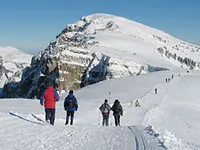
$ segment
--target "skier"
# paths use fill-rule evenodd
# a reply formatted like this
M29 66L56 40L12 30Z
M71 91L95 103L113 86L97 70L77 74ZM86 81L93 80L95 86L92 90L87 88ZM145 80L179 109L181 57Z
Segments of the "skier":
M157 88L155 88L155 94L157 94Z
M170 78L168 78L168 82L170 82Z
M135 106L136 107L140 107L139 101L137 100L136 99Z
M78 104L76 98L73 94L73 90L71 90L70 89L69 94L65 99L64 103L64 107L65 111L67 111L66 117L66 121L65 125L67 125L69 120L69 117L71 117L70 125L73 125L74 112L77 111L78 107Z
M113 112L114 117L115 121L115 124L116 126L120 126L120 115L123 116L123 109L118 99L116 99L111 109Z
M106 124L107 127L109 123L109 116L111 108L112 107L108 104L108 100L106 99L105 98L105 102L101 105L99 109L100 109L101 113L102 113L103 119L102 125L104 126Z
M57 92L53 87L53 86L52 82L49 82L47 88L43 93L40 98L40 103L43 107L44 104L45 110L45 116L46 122L49 122L50 120L50 124L53 125L54 125L55 117L55 106L56 100L57 102L60 98Z
M166 82L167 84L168 80L166 77Z

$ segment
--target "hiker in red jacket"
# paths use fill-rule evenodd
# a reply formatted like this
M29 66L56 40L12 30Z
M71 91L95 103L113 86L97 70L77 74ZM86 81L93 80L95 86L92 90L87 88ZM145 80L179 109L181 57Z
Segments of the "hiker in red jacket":
M50 82L47 87L47 88L43 93L41 96L40 100L40 104L43 106L44 104L45 110L45 118L48 123L50 120L50 124L54 125L55 115L55 106L56 100L57 102L60 98L57 92L53 87L51 82Z

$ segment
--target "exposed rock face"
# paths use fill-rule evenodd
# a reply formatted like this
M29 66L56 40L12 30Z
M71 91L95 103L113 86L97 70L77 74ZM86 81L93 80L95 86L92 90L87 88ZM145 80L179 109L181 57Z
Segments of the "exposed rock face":
M58 90L69 89L76 89L84 86L88 84L87 79L92 67L97 66L101 61L101 57L102 57L100 53L95 54L89 51L88 48L93 46L97 46L99 42L95 39L95 35L97 31L113 30L114 22L108 22L100 27L92 29L91 22L87 17L83 17L81 20L74 24L69 25L57 36L55 41L51 42L47 48L39 53L32 57L31 66L26 68L23 72L22 78L20 82L16 83L11 82L5 85L3 95L5 97L25 97L32 98L36 97L38 98L42 91L45 87L49 79L53 81ZM98 78L94 83L107 78L116 78L127 75L136 74L136 72L131 72L128 67L134 67L128 62L121 63L118 59L113 59L104 66L104 73L102 78ZM141 69L141 65L137 64L138 68L138 72L142 73ZM117 74L116 69L114 69L118 67L120 68ZM107 67L108 63L109 63L109 67Z
M187 43L181 43L181 41L172 37L166 33L120 17L102 14L90 15L92 16L83 17L76 23L68 25L57 35L55 40L51 42L47 48L33 56L31 62L30 66L23 70L21 81L17 83L11 82L5 85L3 93L3 97L26 97L30 98L39 97L46 85L49 81L53 82L55 86L59 91L64 90L75 89L107 79L114 78L118 78L130 75L137 75L144 74L155 71L159 71L169 69L174 67L182 67L177 62L184 62L190 66L196 67L198 63L193 62L189 57L184 57L187 50L187 56L196 49L200 49L198 46L190 45L187 49L194 48L191 52L188 52L186 47ZM174 44L179 44L182 49L177 54L174 52L178 47L173 48ZM173 61L168 62L172 56ZM176 62L175 66L172 62ZM187 59L181 60L185 58L189 58Z

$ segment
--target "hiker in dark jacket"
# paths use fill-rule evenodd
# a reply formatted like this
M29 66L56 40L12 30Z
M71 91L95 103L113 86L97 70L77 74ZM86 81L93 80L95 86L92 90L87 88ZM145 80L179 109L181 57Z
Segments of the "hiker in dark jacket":
M159 93L158 92L158 89L156 87L155 89L155 94Z
M67 125L69 120L69 117L71 117L70 125L73 125L74 114L75 110L76 112L78 108L78 104L76 98L73 94L73 90L71 90L70 89L69 94L65 99L64 104L64 108L67 112L66 117L66 121L65 125Z
M115 125L117 126L120 126L120 114L122 117L123 113L123 109L118 99L116 99L111 109L113 112L114 117L115 121Z
M102 113L103 119L102 125L104 126L106 124L107 127L109 123L109 116L111 108L112 107L108 104L108 100L106 99L105 98L105 102L101 105L99 109L100 109L101 113Z

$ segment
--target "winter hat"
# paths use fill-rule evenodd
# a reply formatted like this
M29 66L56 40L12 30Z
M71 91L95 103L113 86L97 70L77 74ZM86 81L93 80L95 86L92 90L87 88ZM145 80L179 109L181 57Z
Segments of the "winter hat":
M51 81L47 81L47 87L52 86L53 86L53 82Z
M109 102L107 101L109 100L105 99L105 103Z
M73 90L71 90L70 89L69 94L73 94Z
M115 104L119 104L119 100L117 98L114 103Z

